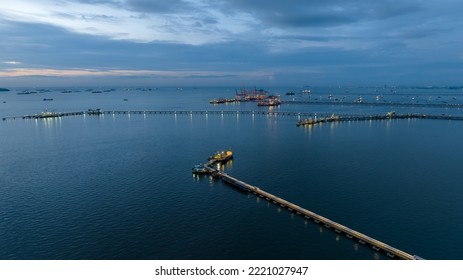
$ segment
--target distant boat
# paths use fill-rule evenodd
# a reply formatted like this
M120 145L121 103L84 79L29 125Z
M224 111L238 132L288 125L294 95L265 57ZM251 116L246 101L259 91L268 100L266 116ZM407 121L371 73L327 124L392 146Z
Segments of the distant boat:
M301 91L303 94L310 94L311 92L311 90L309 89L305 89Z
M16 93L19 95L37 94L35 93L37 93L37 91L33 91L25 90L21 92Z
M38 114L33 115L33 118L36 119L53 118L60 117L61 115L60 113L52 112L47 110Z
M386 116L388 117L386 118L391 118L395 116L396 114L396 112L394 111L389 111L391 112L387 112Z
M258 103L258 106L277 106L281 104L281 102L279 98L277 97L271 97L273 98L269 98L262 100L261 99Z
M307 118L309 119L306 119L298 121L297 126L308 125L314 125L318 123L319 123L319 121L311 118Z
M0 92L3 91L11 91L9 89L5 88L0 88Z
M232 103L236 101L234 98L218 98L220 99L215 99L209 100L209 103L212 104L217 104L228 103Z
M43 98L43 101L53 101L53 98Z

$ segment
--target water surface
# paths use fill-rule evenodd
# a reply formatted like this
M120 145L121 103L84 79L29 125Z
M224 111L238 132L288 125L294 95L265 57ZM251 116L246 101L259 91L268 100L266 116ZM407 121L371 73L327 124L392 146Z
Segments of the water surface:
M220 115L107 115L99 117L79 116L55 119L4 121L0 123L0 206L0 259L365 259L388 258L368 248L267 202L209 177L194 177L191 173L192 165L206 161L210 154L217 150L232 148L236 158L223 169L238 178L313 211L407 252L431 259L462 259L463 251L460 237L463 233L463 212L461 207L463 179L459 175L462 154L463 122L432 120L396 120L323 124L312 127L297 127L295 118L283 117ZM250 103L213 106L208 103L209 98L234 95L234 89L218 88L176 90L172 88L146 92L117 90L109 93L93 94L88 92L62 93L58 90L33 95L1 94L6 103L0 104L2 116L38 113L46 108L58 111L78 111L90 108L142 110L268 110ZM283 105L276 110L329 112L388 111L383 107ZM49 102L41 100L46 96L55 99Z

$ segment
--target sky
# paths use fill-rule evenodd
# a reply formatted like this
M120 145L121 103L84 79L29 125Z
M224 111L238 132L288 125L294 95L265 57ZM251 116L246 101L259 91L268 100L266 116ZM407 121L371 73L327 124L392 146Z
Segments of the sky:
M261 86L350 85L354 86L407 85L463 85L463 2L459 0L285 0L93 0L0 0L0 87L11 86L187 86L256 85Z

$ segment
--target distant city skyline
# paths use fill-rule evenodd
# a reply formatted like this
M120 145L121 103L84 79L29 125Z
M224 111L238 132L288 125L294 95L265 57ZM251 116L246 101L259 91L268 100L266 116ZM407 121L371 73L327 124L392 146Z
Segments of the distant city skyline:
M17 0L0 2L0 87L67 86L252 86L313 86L342 85L352 86L407 85L463 85L463 21L460 14L463 9L463 3L455 0L405 1L380 0L326 1L315 0L271 1L256 0L252 1L167 0Z

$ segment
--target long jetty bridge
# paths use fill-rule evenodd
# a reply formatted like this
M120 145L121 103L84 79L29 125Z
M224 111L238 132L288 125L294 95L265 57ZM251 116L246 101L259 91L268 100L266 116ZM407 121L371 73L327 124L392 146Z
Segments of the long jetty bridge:
M221 160L210 159L208 163L204 164L204 169L213 176L220 179L228 184L237 188L248 192L272 202L276 205L300 216L308 220L313 220L316 224L323 223L326 228L334 230L337 233L344 233L347 238L352 239L357 239L360 244L369 244L376 251L383 251L388 256L392 258L396 257L406 260L422 260L423 258L405 252L387 244L350 228L304 208L263 190L257 187L242 181L214 167L215 164Z
M237 111L229 110L105 110L91 109L87 111L65 112L43 112L38 114L18 116L11 116L3 117L3 120L26 119L32 119L51 118L83 115L92 116L119 115L251 115L274 116L283 116L301 118L320 116L329 116L329 114L321 114L305 112L277 111L253 110L235 110Z
M56 118L72 116L95 116L118 115L253 115L283 117L293 117L299 120L304 119L318 119L317 123L332 121L362 121L388 119L425 119L448 120L463 120L463 116L447 115L410 114L391 114L383 115L375 114L371 115L349 114L338 114L335 116L330 113L298 112L290 111L245 110L158 110L108 110L90 109L86 111L64 112L44 112L32 115L12 116L7 116L2 118L5 122L6 120L25 119L37 119Z
M354 121L365 121L378 120L401 119L425 119L448 120L463 120L463 116L437 115L415 114L410 113L408 114L395 114L394 112L390 112L382 115L381 114L365 115L335 115L333 114L329 117L312 117L301 120L298 121L297 126L306 125L312 125L320 123L329 122Z
M338 105L345 106L375 106L398 107L418 107L439 108L463 108L463 104L453 103L427 103L393 102L363 102L365 101L360 102L334 101L325 101L303 100L282 100L281 103L284 104L296 104L319 105L334 105L334 106Z

